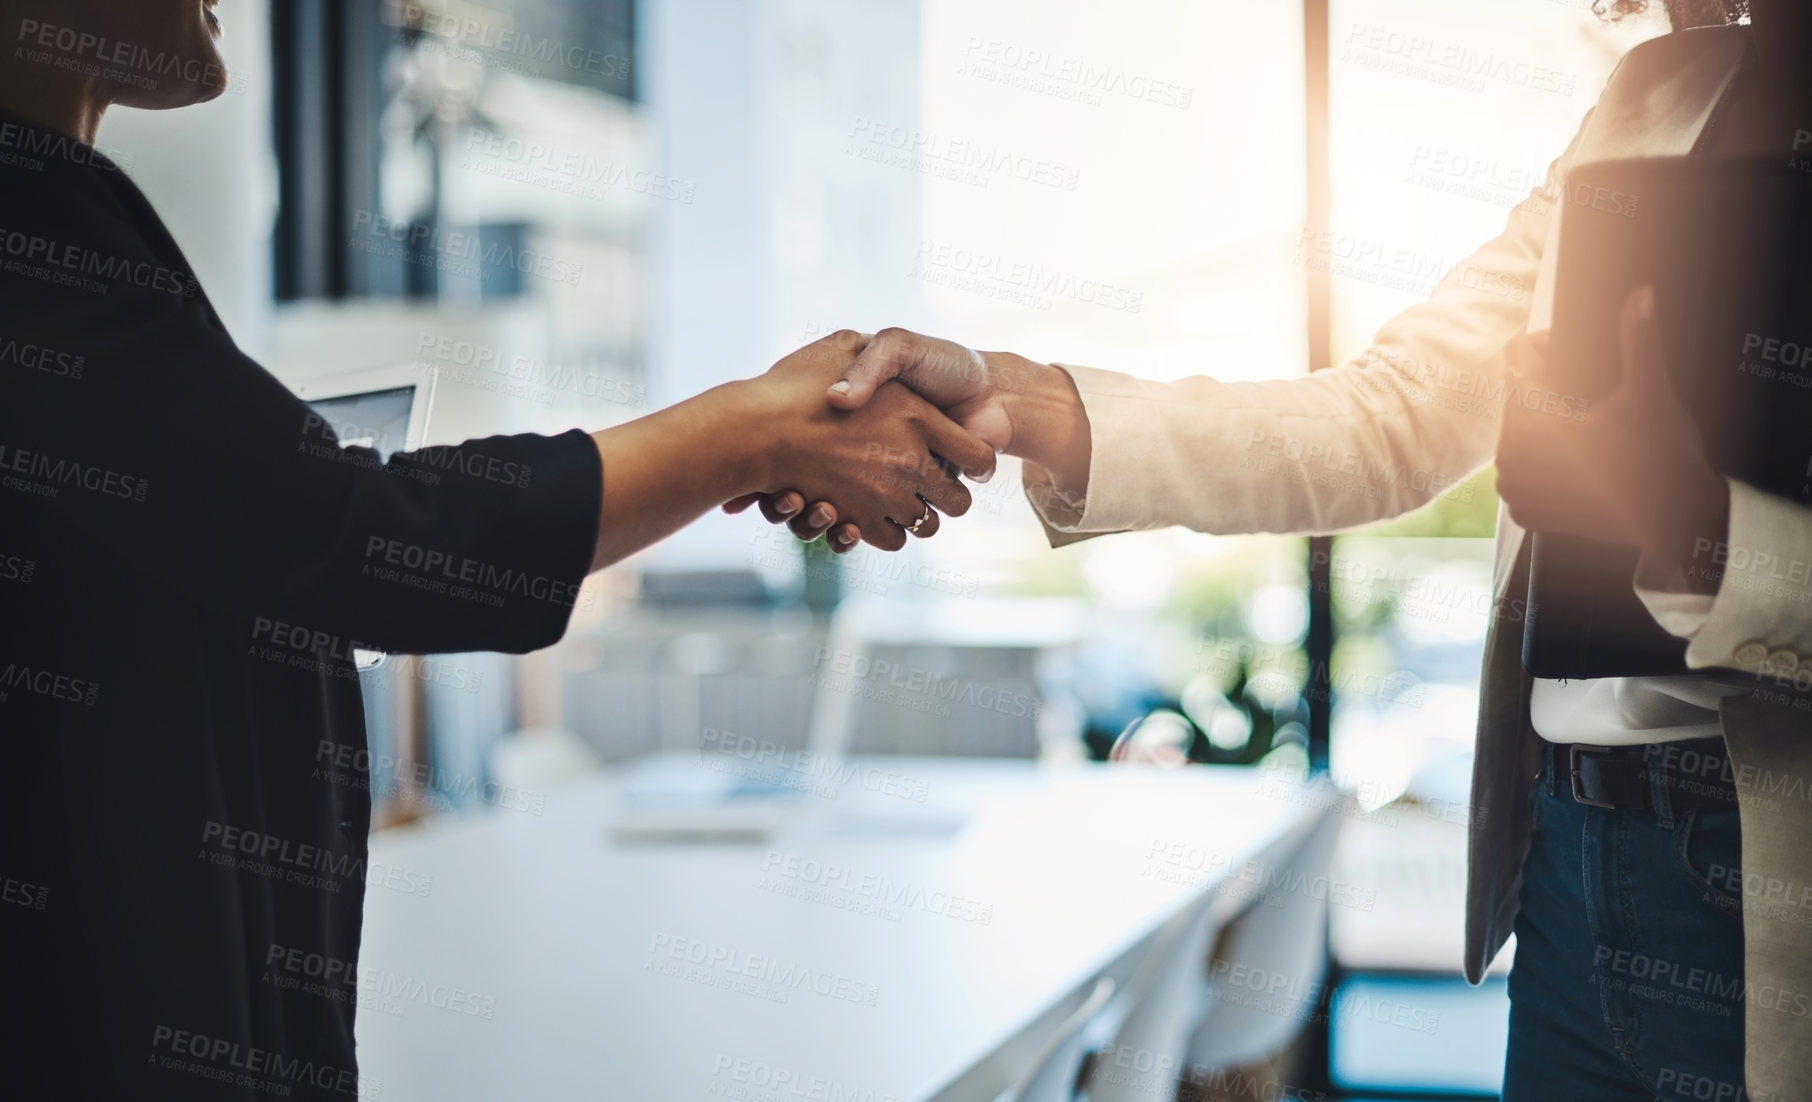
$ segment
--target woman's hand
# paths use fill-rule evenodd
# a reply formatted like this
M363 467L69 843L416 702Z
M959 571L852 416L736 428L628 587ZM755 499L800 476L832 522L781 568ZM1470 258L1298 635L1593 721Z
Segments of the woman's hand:
M868 339L854 362L827 391L830 404L841 409L860 409L888 380L900 380L998 451L1009 451L1017 429L1006 398L1026 389L1025 375L1033 366L1012 356L998 362L957 342L925 336L900 328L888 328Z
M867 342L860 334L845 330L799 350L747 385L756 410L753 422L767 436L760 469L761 488L732 500L724 508L735 513L759 497L770 520L792 519L794 531L826 528L840 520L832 542L833 550L849 550L856 536L885 551L902 548L908 529L922 538L936 533L940 511L961 516L971 506L971 497L954 473L959 470L982 476L993 473L994 449L963 429L922 398L901 386L884 386L862 410L838 410L825 402L825 389L842 376Z
M1546 332L1518 338L1510 345L1513 387L1507 404L1497 458L1499 493L1514 520L1525 529L1564 533L1635 547L1650 555L1685 558L1695 539L1723 540L1728 526L1728 485L1709 463L1697 425L1667 375L1652 288L1642 287L1628 296L1620 320L1622 377L1610 393L1573 417L1543 411L1550 406L1570 410L1569 404L1517 400L1553 390L1559 380L1549 380Z
M977 352L955 342L892 327L876 334L826 395L833 407L858 410L890 380L898 380L931 402L971 433L1003 452L1048 470L1054 483L1069 493L1085 496L1092 448L1086 412L1073 380L1064 370L1007 352Z
M994 452L904 387L888 386L863 411L840 411L825 402L824 390L852 364L864 341L857 333L835 334L786 357L760 378L729 383L633 421L592 434L601 465L602 497L592 569L602 569L658 541L728 500L752 499L797 486L807 500L839 503L843 518L871 544L892 551L904 546L907 528L924 537L937 529L936 509L959 515L970 507L970 496L945 462L967 470L992 470Z
M757 504L762 515L771 524L785 523L802 542L811 543L823 534L832 553L844 554L854 549L861 539L861 529L853 523L839 523L835 506L828 502L815 502L810 511L805 511L805 500L798 491L789 490L772 494L754 493L743 495L723 504L723 511L730 514L739 514Z
M850 411L862 408L893 379L905 384L974 436L1047 472L1052 489L1076 500L1086 495L1092 448L1087 417L1072 378L1061 369L1002 352L979 353L955 342L895 328L864 338L857 357L826 391L830 406ZM820 502L805 510L806 499L794 491L736 499L724 507L738 513L757 501L771 523L786 522L801 539L812 540L836 521L836 510ZM838 543L847 534L840 526L829 533L833 550L853 546L854 538ZM992 468L964 472L979 482L992 476Z

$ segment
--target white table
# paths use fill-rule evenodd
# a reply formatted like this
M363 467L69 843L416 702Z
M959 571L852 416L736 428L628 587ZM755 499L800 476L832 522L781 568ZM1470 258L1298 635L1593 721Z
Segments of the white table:
M372 885L367 894L358 1032L361 1072L379 1081L383 1100L676 1100L700 1098L910 1100L992 1099L1022 1071L1039 1044L1101 974L1126 974L1157 927L1227 869L1287 853L1323 813L1249 770L1141 768L917 758L863 758L854 777L819 777L769 839L752 843L625 844L612 839L627 787L652 775L720 776L683 757L550 793L543 814L505 810L375 836L371 858L401 886L431 876L426 896ZM1196 848L1183 866L1149 858L1172 843ZM818 861L841 867L834 883Z

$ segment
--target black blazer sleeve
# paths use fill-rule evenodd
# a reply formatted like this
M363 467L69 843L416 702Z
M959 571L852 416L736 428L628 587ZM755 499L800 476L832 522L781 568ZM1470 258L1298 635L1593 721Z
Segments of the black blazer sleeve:
M562 635L594 552L603 481L598 452L586 434L500 436L378 460L368 449L341 449L330 428L230 340L151 211L130 183L90 167L83 174L15 171L0 174L0 516L73 527L147 575L245 623L250 643L271 632L308 631L341 654L355 647L410 653L493 650L519 653L549 644Z

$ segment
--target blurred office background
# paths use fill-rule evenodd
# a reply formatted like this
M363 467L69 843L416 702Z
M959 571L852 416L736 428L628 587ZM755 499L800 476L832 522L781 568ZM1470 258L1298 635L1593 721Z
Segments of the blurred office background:
M323 374L411 365L437 376L426 441L614 424L767 364L833 329L906 326L972 344L1165 379L1204 372L1225 379L1286 379L1360 352L1377 324L1424 296L1443 270L1494 234L1570 138L1622 51L1663 29L1658 17L1605 24L1586 1L1336 0L1318 3L1053 0L238 0L224 8L233 90L209 106L170 117L115 111L100 138L152 195L239 342L292 386ZM974 512L893 558L866 549L836 561L748 517L715 516L588 584L568 638L540 655L396 657L364 677L384 823L494 812L498 786L555 797L566 777L643 758L753 746L752 759L785 772L791 751L1102 760L1118 740L1145 759L1251 764L1278 750L1324 758L1364 813L1345 823L1336 868L1375 893L1375 908L1335 908L1329 936L1338 983L1411 993L1448 1023L1439 1038L1336 1016L1325 1042L1328 1083L1359 1098L1496 1092L1506 1011L1501 978L1474 991L1457 980L1466 788L1496 502L1487 471L1412 517L1328 542L1163 532L1103 538L1052 552L1009 470L977 492ZM1304 30L1327 20L1325 133ZM1344 263L1318 274L1313 258L1329 244Z

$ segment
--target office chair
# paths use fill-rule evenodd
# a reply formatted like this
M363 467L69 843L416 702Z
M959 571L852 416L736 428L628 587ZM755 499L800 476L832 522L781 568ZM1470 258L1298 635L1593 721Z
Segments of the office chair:
M1117 987L1111 978L1101 977L1086 1000L1058 1029L1048 1040L1031 1067L1015 1086L995 1102L1073 1102L1078 1078L1083 1062L1086 1030L1108 1005Z
M1291 979L1290 988L1298 994L1296 1013L1280 1013L1274 1005L1254 1005L1252 1000L1219 997L1232 989L1223 978L1210 979L1210 1007L1188 1046L1188 1066L1208 1071L1248 1066L1282 1053L1299 1034L1315 1012L1330 967L1327 950L1328 900L1303 887L1330 876L1344 815L1332 814L1321 820L1294 855L1276 864L1287 887L1252 900L1247 909L1228 924L1214 953L1214 960L1236 962Z
M817 689L813 703L810 744L815 752L831 756L880 754L1035 758L1040 750L1039 717L1042 707L1037 672L1040 653L1069 643L1075 633L1067 618L1034 602L978 602L964 601L851 599L839 605L813 671Z
M1210 946L1219 930L1245 903L1214 890L1204 893L1164 926L1122 992L1123 1007L1105 1017L1120 1016L1110 1044L1096 1052L1086 1078L1088 1102L1145 1102L1171 1098L1184 1064L1191 1027L1199 1019L1207 990L1207 963Z

